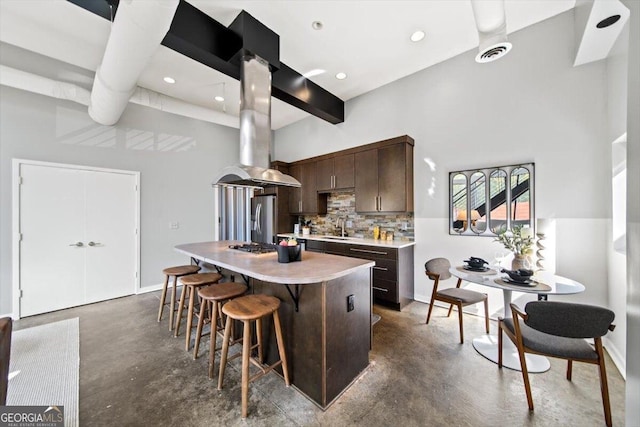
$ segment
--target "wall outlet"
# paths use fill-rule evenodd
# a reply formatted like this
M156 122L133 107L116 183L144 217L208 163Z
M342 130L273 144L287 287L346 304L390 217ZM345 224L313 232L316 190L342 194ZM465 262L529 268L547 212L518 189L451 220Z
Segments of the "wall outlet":
M176 222L170 222L169 227L171 229L179 229L179 222L175 221Z
M349 228L353 228L353 221L351 220L347 220L346 223L346 227Z
M347 312L353 311L355 307L354 306L354 296L353 294L347 296Z
M406 222L402 222L401 225L401 230L406 231L408 227L408 223Z

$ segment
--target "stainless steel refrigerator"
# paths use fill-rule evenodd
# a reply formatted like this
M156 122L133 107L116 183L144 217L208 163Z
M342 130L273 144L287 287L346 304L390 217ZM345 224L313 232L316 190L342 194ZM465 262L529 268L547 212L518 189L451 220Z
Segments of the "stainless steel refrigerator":
M276 196L272 195L255 195L251 200L251 241L258 243L276 243L276 227L277 211Z

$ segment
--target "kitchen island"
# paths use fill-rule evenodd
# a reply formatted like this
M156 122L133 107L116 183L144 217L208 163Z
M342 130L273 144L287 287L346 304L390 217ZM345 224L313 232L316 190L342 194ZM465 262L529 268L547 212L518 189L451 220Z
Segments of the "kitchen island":
M371 310L372 302L370 281L371 269L376 263L368 260L304 251L300 262L277 263L277 253L253 254L230 249L230 245L245 243L233 241L219 241L186 244L175 246L176 250L202 263L210 264L224 271L241 275L248 281L251 293L273 295L281 300L280 313L291 382L300 391L320 407L325 409L342 394L369 364L368 356L371 345ZM278 359L276 342L270 323L263 321L263 336L265 344L265 363L271 363Z

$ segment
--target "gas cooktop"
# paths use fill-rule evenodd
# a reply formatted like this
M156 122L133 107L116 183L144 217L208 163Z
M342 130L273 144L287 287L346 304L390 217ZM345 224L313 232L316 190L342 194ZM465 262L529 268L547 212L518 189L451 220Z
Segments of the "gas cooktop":
M256 254L262 254L276 251L276 245L264 243L245 243L247 244L230 245L228 248Z

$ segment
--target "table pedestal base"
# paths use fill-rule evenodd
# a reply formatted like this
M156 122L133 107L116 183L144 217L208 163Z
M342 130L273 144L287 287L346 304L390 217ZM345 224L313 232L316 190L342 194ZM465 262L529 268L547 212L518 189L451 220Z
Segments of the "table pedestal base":
M484 335L473 340L473 346L477 352L487 359L497 364L498 362L498 337L495 335ZM520 361L517 348L507 336L503 334L503 367L518 371L521 371ZM528 372L531 373L541 373L550 369L550 362L546 357L532 354L525 354Z

